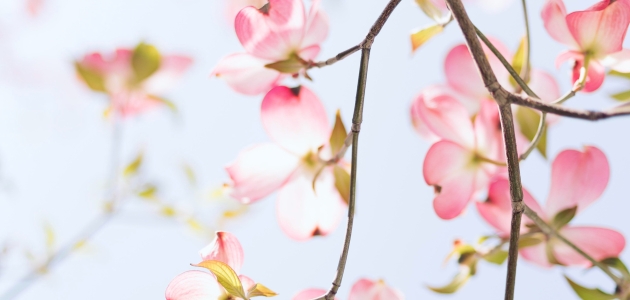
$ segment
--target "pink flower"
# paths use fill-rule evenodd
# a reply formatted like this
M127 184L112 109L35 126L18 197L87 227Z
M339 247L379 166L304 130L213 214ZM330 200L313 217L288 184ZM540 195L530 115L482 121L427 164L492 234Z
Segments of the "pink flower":
M494 120L497 108L495 104L489 101L483 101L479 112L472 122L467 109L455 98L451 94L437 92L432 94L430 90L420 95L412 107L412 113L438 141L430 147L424 161L423 172L426 183L435 187L436 195L433 202L433 206L438 216L444 219L452 219L461 214L475 193L487 189L490 180L505 169L487 161L502 161L504 154L499 151L502 147L502 140Z
M210 273L195 270L185 272L179 275L172 280L166 289L165 296L167 300L194 300L217 299L223 299L227 294L214 275ZM203 261L214 260L220 261L228 265L238 274L243 262L244 256L242 246L235 236L227 232L218 231L215 238L210 244L199 252ZM240 274L239 278L244 286L246 292L255 284L253 280Z
M225 14L228 21L233 25L234 20L239 12L245 7L252 6L256 8L260 8L269 2L266 0L225 0L226 7L225 8Z
M161 94L171 89L192 62L189 57L174 55L161 57L154 47L141 43L136 49L118 49L112 55L105 57L100 53L87 54L82 60L76 63L77 72L85 84L92 90L108 94L110 98L110 109L124 117L137 114L160 104L172 105L173 104L161 98Z
M609 166L605 154L595 147L587 146L582 152L575 150L566 150L560 153L553 162L551 188L544 210L529 193L524 189L524 202L549 224L557 228L561 234L597 260L618 256L625 247L625 238L617 231L598 227L572 226L566 225L573 216L566 217L567 211L576 207L578 213L599 198L603 192L609 180ZM501 234L508 235L510 230L511 204L509 189L509 183L504 178L492 183L487 201L477 203L478 210L482 217ZM550 258L547 253L548 248L552 249L553 259L564 265L571 265L590 266L590 262L560 241L553 237L547 237L535 245L523 248L520 251L523 258L542 266L551 266ZM533 224L531 220L524 218L521 232L526 233L528 229L527 224ZM565 218L558 218L559 213L564 211Z
M348 300L404 300L403 294L397 290L386 285L384 281L382 280L375 281L363 278L359 280L352 286ZM299 293L292 298L292 300L310 300L325 295L328 291L321 289L308 289Z
M586 60L588 64L588 70L584 92L590 92L595 91L602 85L605 75L604 63L607 56L616 54L622 51L622 45L630 20L630 4L625 0L612 1L604 0L597 3L584 11L579 11L568 14L562 0L547 0L542 12L542 16L545 27L552 38L568 46L569 50L558 57L556 62L557 66L568 59L574 60L572 81L576 82L580 76L580 71Z
M212 71L211 76L223 77L233 89L241 94L254 95L267 92L276 85L288 74L297 73L305 67L308 61L314 59L320 51L320 43L326 38L328 31L328 23L326 15L320 9L320 0L314 0L307 16L305 12L302 0L270 0L269 4L260 9L252 6L243 8L236 17L235 24L236 33L246 53L235 53L224 57ZM282 63L273 68L265 67L273 63Z
M304 86L291 89L284 86L277 86L267 93L262 103L261 119L265 130L274 142L254 145L241 152L233 163L226 168L233 183L231 196L245 203L251 203L265 197L273 192L278 190L277 214L281 228L290 237L297 240L304 240L316 235L326 235L336 228L344 208L344 202L335 187L335 178L333 172L334 165L326 166L323 160L332 157L330 149L327 145L331 132L324 107L315 94ZM318 170L322 170L315 181L315 191L313 191L313 181Z

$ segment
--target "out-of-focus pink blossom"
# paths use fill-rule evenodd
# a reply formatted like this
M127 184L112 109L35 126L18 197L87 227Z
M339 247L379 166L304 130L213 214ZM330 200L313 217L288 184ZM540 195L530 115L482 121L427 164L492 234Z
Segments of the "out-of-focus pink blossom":
M496 12L504 9L513 2L511 0L465 0L464 2L470 3L474 3L480 6L485 10L491 12ZM446 5L446 0L429 0L437 7L445 11L449 10Z
M162 56L156 59L159 67L146 78L138 77L138 72L134 70L132 59L135 49L117 49L113 54L105 55L97 52L89 54L76 63L79 76L92 90L105 93L110 97L110 109L123 117L137 114L146 110L165 103L162 94L172 88L192 62L189 57L177 55Z
M580 71L586 61L588 70L584 92L591 92L596 90L602 85L605 75L605 69L603 64L609 61L614 63L614 59L610 60L605 59L610 55L615 55L622 51L622 45L630 20L630 3L626 0L604 0L597 3L586 10L567 14L565 6L562 0L547 0L542 12L542 16L546 30L555 40L568 46L569 50L558 57L555 64L559 65L567 60L574 61L572 81L577 82L580 77Z
M501 172L503 168L487 161L502 161L504 155L500 152L502 140L494 120L496 113L496 105L489 101L482 101L480 111L472 122L466 107L450 94L442 93L438 90L434 93L421 94L414 103L412 113L438 141L431 146L424 160L423 171L425 181L435 188L436 196L433 202L433 206L438 216L444 219L452 219L461 214L475 193L487 189L490 180Z
M372 280L364 278L359 280L352 286L348 300L405 300L404 295L399 291L385 284L384 280ZM292 300L310 300L325 295L328 291L321 289L307 289L299 293L292 298ZM336 296L335 299L339 299Z
M210 273L195 270L182 273L173 279L169 284L166 290L165 296L167 300L196 300L219 299L224 299L228 295L217 281L216 277ZM227 232L217 232L215 238L210 244L200 251L201 258L205 261L210 260L220 261L230 266L234 271L238 273L242 265L243 259L243 251L240 243L235 236ZM253 280L245 276L241 275L239 276L246 292L255 284Z
M618 256L625 247L625 238L617 231L598 227L570 226L563 224L554 224L556 217L560 212L577 207L578 213L598 199L603 192L608 182L609 176L609 166L605 154L595 147L587 146L583 151L571 150L566 150L560 153L553 162L551 188L546 205L543 209L528 192L524 190L524 202L544 220L556 227L562 235L597 260ZM476 203L480 215L502 235L509 235L510 228L511 204L508 180L500 179L492 183L487 201ZM522 257L541 266L551 266L547 249L551 246L554 260L564 265L574 265L589 266L590 262L585 258L560 241L553 237L549 237L538 244L520 249ZM526 224L532 224L532 221L525 217L521 230L524 234L527 229Z
M245 49L245 53L233 53L221 59L210 75L223 78L236 91L243 94L254 95L267 92L290 73L297 73L307 65L309 61L315 58L320 50L320 44L326 37L328 33L328 21L326 16L320 8L320 0L313 0L310 10L307 15L302 0L270 0L268 4L261 8L250 6L243 8L237 15L235 19L235 29L240 42ZM274 68L269 68L265 65L285 61L285 66Z
M335 178L333 172L333 165L326 166L324 160L332 156L328 143L331 131L324 107L316 95L306 87L289 88L284 86L277 86L267 93L262 103L261 115L263 126L274 143L267 143L251 146L240 153L235 161L226 168L233 185L231 196L245 203L252 203L278 190L277 215L281 228L290 237L297 240L304 240L316 235L326 235L336 228L344 208L344 203L335 186ZM317 177L313 191L313 180L319 170L322 170Z

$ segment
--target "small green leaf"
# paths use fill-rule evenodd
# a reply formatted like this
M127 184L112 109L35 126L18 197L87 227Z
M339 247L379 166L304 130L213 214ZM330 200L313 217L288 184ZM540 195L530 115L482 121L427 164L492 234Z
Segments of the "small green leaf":
M497 251L493 251L483 256L482 258L487 261L498 265L502 265L508 257L508 252L503 250L499 250Z
M561 263L560 263L555 256L555 254L553 250L553 247L551 243L547 243L543 246L545 246L545 250L547 258L549 262L549 263L557 265L565 265Z
M630 79L630 73L624 73L613 70L612 69L609 73L609 75Z
M102 92L106 93L107 92L104 81L103 77L99 73L88 68L79 63L80 62L75 62L75 68L78 74L83 80L90 89L97 92Z
M303 69L307 66L305 61L300 58L296 55L291 55L289 59L272 63L265 65L266 69L267 68L273 69L282 73L293 74L297 73Z
M606 258L600 262L608 266L615 269L622 273L624 277L630 277L630 273L628 269L625 265L619 258L612 257L610 258Z
M349 202L350 192L350 174L343 168L335 164L333 171L335 179L335 186L341 196L346 204L350 203Z
M575 207L565 209L556 214L553 219L552 224L555 228L559 229L563 227L569 223L575 216L577 211L577 206L573 206Z
M618 93L611 95L612 98L618 101L629 101L630 99L630 90L627 91Z
M144 43L140 43L134 50L132 57L132 66L135 76L135 83L139 83L143 81L155 73L159 68L161 63L161 59L160 54L156 47Z
M207 269L214 274L217 280L222 287L232 296L239 297L245 299L249 299L246 295L239 277L233 269L228 265L220 261L212 260L208 260L192 266L202 267Z
M442 32L444 28L444 26L440 24L435 24L415 31L411 33L410 37L412 46L412 52L414 52L428 41L433 37Z
M521 236L519 239L518 243L519 249L528 247L535 246L545 241L545 235L542 233L538 234L537 234L529 236Z
M523 65L525 64L525 59L527 51L527 38L523 37L515 54L512 60L511 64L514 69L519 75L522 74ZM518 83L514 80L514 78L510 76L509 79L510 84L515 87L519 87Z
M135 159L128 165L124 168L123 175L126 177L128 177L136 174L142 164L143 158L143 154L139 153Z
M347 136L347 132L339 111L337 110L335 122L331 135L329 140L332 154L335 155L341 149L345 142Z
M516 111L516 119L519 125L520 130L523 135L530 141L532 141L536 134L540 120L541 116L538 112L532 109L524 107L519 107ZM542 137L541 137L537 146L537 149L545 159L546 158L547 138L547 127L545 127Z
M438 287L426 286L431 290L437 293L446 294L451 294L455 292L463 286L468 280L471 276L468 268L463 268L453 279L450 283L442 287Z
M258 296L271 297L279 295L263 285L259 283L256 283L248 292L248 297L256 297Z
M415 0L416 3L427 16L439 23L441 23L443 18L442 11L434 5L432 1L428 0Z
M608 294L604 292L599 289L590 289L582 286L569 279L566 275L565 278L576 293L582 300L608 300L619 299L614 295Z

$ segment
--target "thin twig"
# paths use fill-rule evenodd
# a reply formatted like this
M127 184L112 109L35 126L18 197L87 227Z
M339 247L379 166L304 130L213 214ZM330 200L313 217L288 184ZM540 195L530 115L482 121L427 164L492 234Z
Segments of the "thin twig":
M477 37L477 33L473 24L467 15L464 7L460 0L447 0L450 9L458 23L466 40L469 49L474 59L479 70L485 85L499 106L500 115L508 167L508 174L510 186L510 192L512 204L512 214L510 236L510 242L508 252L508 267L506 279L505 299L510 300L514 299L515 284L518 253L518 242L520 233L521 219L524 208L522 187L520 177L519 158L516 143L512 111L510 102L507 97L509 93L500 86Z
M611 271L609 267L601 263L585 252L577 246L563 236L551 226L545 222L542 218L540 218L536 212L525 206L525 215L529 218L547 235L555 237L561 241L574 250L582 256L591 262L592 264L600 269L613 280L616 284L620 286L623 284L623 280L617 276Z
M526 38L526 52L524 58L524 63L521 71L522 77L527 83L529 79L531 67L531 43L530 28L526 0L522 0L522 5L524 17L525 24Z
M622 109L621 107L611 109L604 111L595 111L574 109L565 107L558 105L546 103L539 100L539 99L527 96L513 94L506 91L509 101L514 104L532 108L536 110L567 117L592 121L596 121L624 115L630 115L630 107Z

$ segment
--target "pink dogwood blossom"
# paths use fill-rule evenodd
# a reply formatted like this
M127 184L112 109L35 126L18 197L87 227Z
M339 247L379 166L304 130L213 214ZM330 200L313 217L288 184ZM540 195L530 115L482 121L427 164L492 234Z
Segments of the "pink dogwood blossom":
M348 300L404 300L403 294L399 291L391 287L387 286L383 280L372 280L363 278L359 280L352 286ZM299 293L292 298L292 300L310 300L325 295L328 291L321 289L308 289ZM336 300L339 298L335 297Z
M269 2L266 0L224 0L225 4L225 16L232 26L236 17L241 10L246 7L251 6L258 8L262 7Z
M109 109L124 117L137 114L160 104L172 104L161 98L161 94L172 88L192 62L190 58L178 55L159 56L154 47L142 43L135 49L117 49L113 54L105 56L97 52L89 54L76 63L78 75L91 90L108 94L110 101Z
M542 16L545 27L553 39L569 47L569 51L563 53L556 59L557 66L567 60L574 60L572 76L572 82L576 82L580 77L580 69L587 63L587 73L584 91L589 92L595 91L602 85L605 75L604 63L610 60L615 61L621 58L615 56L627 56L622 53L622 46L630 21L630 3L626 0L603 0L583 11L578 11L567 14L565 6L562 0L547 0L542 12Z
M496 112L496 105L489 101L483 101L478 114L472 122L467 109L455 98L450 94L438 92L433 94L422 95L414 102L412 114L416 115L427 131L434 135L437 141L429 149L424 161L423 172L426 183L435 187L436 194L432 204L439 218L451 219L460 215L475 193L487 189L490 180L501 172L502 168L488 161L502 161L504 154L500 153L502 139L493 119Z
M210 75L223 78L236 91L243 94L254 95L266 92L279 83L288 74L297 73L306 66L307 62L315 58L320 50L320 44L326 37L328 33L328 21L326 16L320 8L320 0L313 0L309 13L305 13L304 5L302 0L270 0L268 4L260 8L251 6L243 8L236 17L235 22L236 35L246 52L231 54L221 59ZM272 68L266 66L276 63L283 65Z
M264 128L274 143L267 143L251 146L240 153L235 161L226 168L233 183L231 196L245 203L251 203L265 197L273 192L278 190L277 215L281 228L290 237L297 240L304 240L316 235L326 235L336 228L344 208L344 203L335 186L335 178L333 172L334 165L326 165L324 161L333 155L327 145L331 130L324 107L316 95L304 86L291 89L284 86L277 86L267 93L262 103L261 117ZM320 169L313 191L313 180Z
M566 224L571 219L560 220L556 217L562 212L577 207L577 214L598 199L603 192L609 180L609 165L604 153L596 147L586 146L583 151L571 150L565 150L556 157L552 165L551 189L545 207L541 207L527 190L523 190L524 194L524 202L543 219L557 228L562 235L597 260L618 256L625 247L625 238L619 232L609 229L597 227L577 226L570 226ZM477 207L480 215L502 235L509 235L510 230L511 204L508 180L500 179L491 184L487 202L477 202ZM547 237L534 246L525 247L520 250L522 257L538 265L547 267L554 263L550 259L564 265L572 265L589 266L590 262L565 244L553 237ZM524 234L528 229L527 224L532 224L532 221L525 217L521 230ZM553 256L548 255L550 247Z
M217 281L216 277L212 274L207 272L194 270L182 273L173 279L169 284L165 293L166 300L193 300L222 299L228 295L221 285ZM220 261L228 265L238 274L243 262L244 256L242 246L235 236L227 232L218 231L216 235L215 239L207 246L200 251L200 255L203 261L214 260ZM244 275L239 276L246 292L254 285L254 281Z

